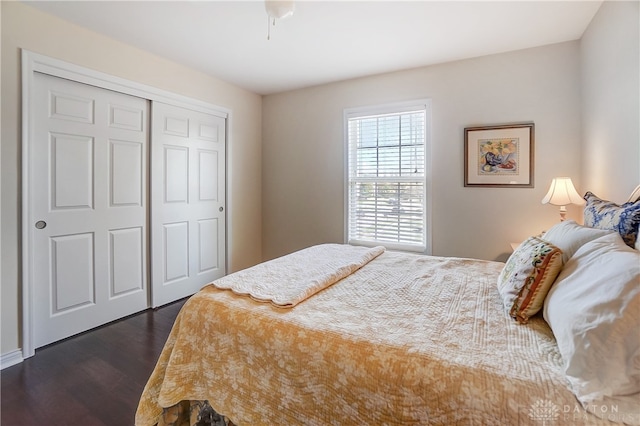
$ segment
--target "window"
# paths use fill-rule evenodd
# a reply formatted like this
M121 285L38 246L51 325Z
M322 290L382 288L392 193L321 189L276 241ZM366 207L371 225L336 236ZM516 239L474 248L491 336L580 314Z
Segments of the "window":
M366 245L379 244L391 248L420 251L429 251L427 217L427 147L430 113L429 102L414 103L369 109L349 110L345 112L347 156L347 209L346 226L349 243Z

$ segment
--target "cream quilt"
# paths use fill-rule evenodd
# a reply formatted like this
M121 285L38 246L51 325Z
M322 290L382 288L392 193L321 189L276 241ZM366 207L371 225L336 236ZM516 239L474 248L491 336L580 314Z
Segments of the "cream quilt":
M504 263L406 254L387 251L350 275L290 309L282 309L209 285L187 301L178 317L164 349L140 400L135 422L139 426L156 424L164 409L185 400L208 400L213 408L239 425L417 425L496 425L607 424L583 410L568 388L561 367L562 361L551 331L542 318L533 317L527 325L518 324L505 313L495 282Z
M384 247L369 248L356 246L337 244L325 244L310 247L280 258L269 261L224 277L211 284L221 289L228 289L238 294L247 295L259 301L270 302L277 306L287 308L292 307L354 272L384 252Z

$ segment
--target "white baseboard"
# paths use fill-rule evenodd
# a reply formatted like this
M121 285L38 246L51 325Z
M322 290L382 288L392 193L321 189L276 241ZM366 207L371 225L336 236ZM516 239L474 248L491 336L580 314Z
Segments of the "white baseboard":
M4 369L23 362L22 351L18 349L8 353L0 355L0 370Z

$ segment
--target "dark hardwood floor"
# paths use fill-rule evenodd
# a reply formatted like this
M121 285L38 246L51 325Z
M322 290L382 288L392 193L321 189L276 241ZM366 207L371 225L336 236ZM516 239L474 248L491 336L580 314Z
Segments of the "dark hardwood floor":
M5 426L108 426L122 426L133 425L138 401L148 378L153 369L179 310L187 299L153 310L148 310L43 348L36 350L36 355L17 365L1 370L1 394L0 425Z

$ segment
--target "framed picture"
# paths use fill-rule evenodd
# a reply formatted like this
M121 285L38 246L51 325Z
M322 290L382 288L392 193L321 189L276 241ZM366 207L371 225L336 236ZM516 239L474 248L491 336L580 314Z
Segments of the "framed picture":
M534 122L465 128L465 134L464 187L534 187Z

